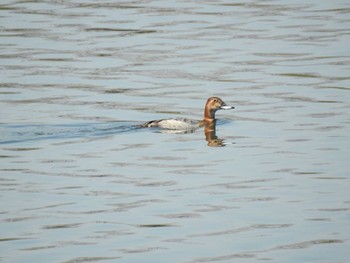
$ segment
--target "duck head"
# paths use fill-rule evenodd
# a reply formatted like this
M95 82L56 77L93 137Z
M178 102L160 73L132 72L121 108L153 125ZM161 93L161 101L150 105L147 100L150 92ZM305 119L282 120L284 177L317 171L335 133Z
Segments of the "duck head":
M219 110L224 109L222 110L234 109L234 107L232 106L228 106L223 100L218 97L209 97L207 101L205 106L204 115L204 121L208 123L214 122L215 120L215 114L217 110Z

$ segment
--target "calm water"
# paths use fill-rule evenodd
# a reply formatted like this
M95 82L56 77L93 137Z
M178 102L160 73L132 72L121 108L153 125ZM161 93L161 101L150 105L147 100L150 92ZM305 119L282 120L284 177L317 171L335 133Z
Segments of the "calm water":
M1 69L0 170L0 262L153 262L194 262L348 262L350 246L350 2L345 0L333 1L96 1L89 0L44 1L4 1L0 5L0 65ZM153 129L139 129L136 125L148 120L170 117L201 118L205 100L212 95L220 96L236 110L218 112L219 121L211 142L201 128L192 134L166 133Z

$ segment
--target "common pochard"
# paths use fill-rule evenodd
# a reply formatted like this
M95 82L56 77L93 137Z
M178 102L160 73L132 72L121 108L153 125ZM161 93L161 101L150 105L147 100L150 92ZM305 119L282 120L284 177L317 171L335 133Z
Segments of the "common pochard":
M204 119L199 121L200 120L193 120L185 118L175 118L167 119L153 120L145 123L140 126L143 127L159 127L164 129L175 130L193 130L200 127L207 126L215 124L215 114L217 110L222 110L234 109L234 106L229 106L221 99L217 97L211 97L207 99L204 110Z

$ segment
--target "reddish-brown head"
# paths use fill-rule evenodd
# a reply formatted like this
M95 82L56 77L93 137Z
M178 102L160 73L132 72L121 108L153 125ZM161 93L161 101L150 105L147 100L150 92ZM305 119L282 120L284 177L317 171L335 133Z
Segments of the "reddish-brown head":
M234 107L230 106L229 106L221 99L217 97L209 97L207 101L205 106L204 115L204 121L207 122L211 122L215 121L215 114L217 110L223 109L227 110L228 109L234 109Z

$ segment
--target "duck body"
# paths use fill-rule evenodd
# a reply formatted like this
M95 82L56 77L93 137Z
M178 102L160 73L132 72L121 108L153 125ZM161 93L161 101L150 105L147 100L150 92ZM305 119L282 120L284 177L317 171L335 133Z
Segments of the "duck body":
M201 121L184 118L172 118L168 119L154 120L141 125L144 127L158 127L163 129L176 130L193 130L200 127L200 122Z
M217 110L225 109L223 110L231 109L235 108L227 105L224 101L217 97L209 97L205 105L204 112L204 120L195 120L184 118L175 118L155 120L150 121L145 123L140 126L143 127L158 127L162 129L175 130L194 130L200 127L211 125L215 125L215 114Z

